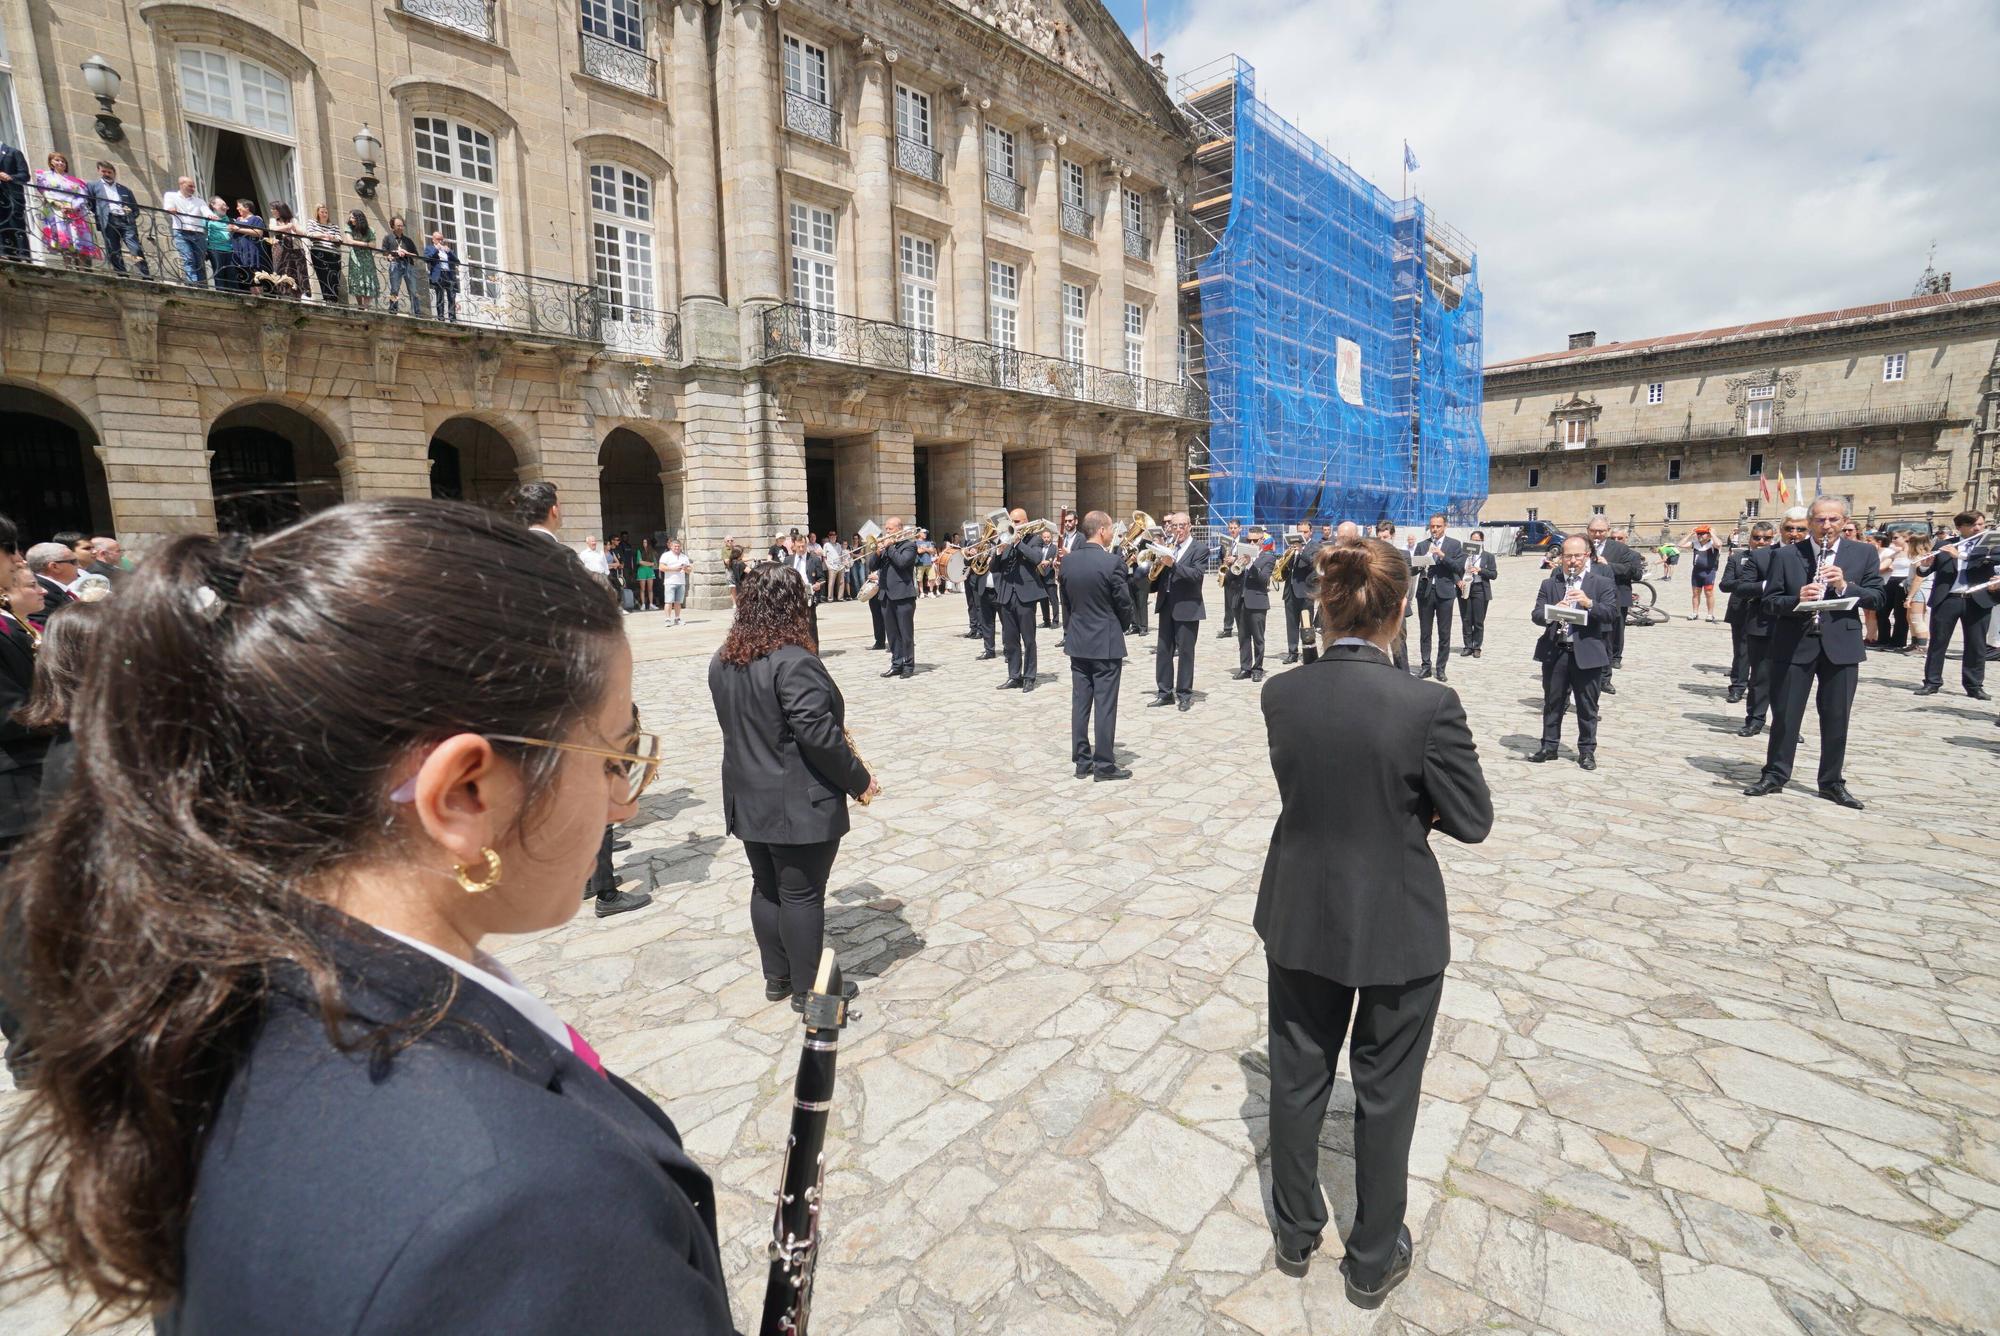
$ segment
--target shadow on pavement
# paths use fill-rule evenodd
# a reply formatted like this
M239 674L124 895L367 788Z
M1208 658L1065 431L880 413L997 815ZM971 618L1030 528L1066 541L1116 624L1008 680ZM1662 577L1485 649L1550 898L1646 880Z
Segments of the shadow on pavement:
M884 894L871 883L863 881L829 892L823 929L828 942L838 950L844 974L856 978L880 978L896 963L920 953L926 944L904 917L904 901Z
M1690 756L1685 759L1692 766L1732 784L1746 785L1755 781L1762 773L1762 757L1732 757Z

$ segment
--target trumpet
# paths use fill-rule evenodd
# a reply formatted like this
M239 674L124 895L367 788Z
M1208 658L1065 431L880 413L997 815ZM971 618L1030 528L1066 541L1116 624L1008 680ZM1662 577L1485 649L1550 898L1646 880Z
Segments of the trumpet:
M1267 531L1253 528L1245 533L1235 545L1235 549L1224 564L1224 569L1229 577L1241 577L1255 561L1259 552L1269 536ZM1252 547L1253 551L1246 553L1242 550L1246 546Z
M1280 555L1273 569L1272 576L1274 581L1282 583L1291 563L1302 551L1305 540L1304 535L1294 531L1285 533L1286 551Z

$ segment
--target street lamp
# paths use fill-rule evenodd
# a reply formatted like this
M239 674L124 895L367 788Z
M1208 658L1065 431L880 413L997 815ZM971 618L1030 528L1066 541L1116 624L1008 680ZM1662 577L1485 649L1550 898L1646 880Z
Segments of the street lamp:
M124 138L121 122L113 111L116 96L122 82L122 77L101 54L93 54L81 64L87 88L99 103L100 109L96 116L96 131L105 142L118 142Z
M355 151L363 166L363 175L356 180L355 188L360 198L373 200L378 182L374 174L375 166L381 155L383 145L365 122L352 141Z

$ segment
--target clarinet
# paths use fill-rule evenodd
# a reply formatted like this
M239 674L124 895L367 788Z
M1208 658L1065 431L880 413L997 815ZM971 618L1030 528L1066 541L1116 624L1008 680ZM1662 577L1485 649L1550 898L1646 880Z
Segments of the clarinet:
M825 1167L824 1145L833 1093L839 1033L849 1018L835 951L830 947L823 950L817 976L804 1008L805 1037L795 1087L794 1107L776 1202L772 1237L768 1245L769 1268L759 1336L807 1336L814 1275L821 1236Z

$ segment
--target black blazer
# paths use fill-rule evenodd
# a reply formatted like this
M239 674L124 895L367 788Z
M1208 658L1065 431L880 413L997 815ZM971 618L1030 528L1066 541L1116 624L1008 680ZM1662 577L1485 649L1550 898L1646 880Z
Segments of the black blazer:
M1039 537L1030 537L1012 544L994 556L991 567L996 577L996 599L1001 605L1039 602L1047 597L1047 591L1038 567L1051 553Z
M1253 920L1271 961L1355 987L1404 983L1438 974L1451 959L1444 884L1428 840L1433 827L1465 843L1479 843L1492 828L1493 808L1463 707L1453 690L1412 677L1374 647L1335 645L1311 664L1269 678L1261 696L1271 758L1283 805L1271 838Z
M183 1289L155 1327L164 1336L233 1332L415 1333L733 1332L718 1249L713 1188L662 1111L621 1078L600 1076L506 1003L441 963L332 910L315 929L341 977L346 1004L365 1026L403 1019L450 999L442 1020L400 1054L343 1053L330 1044L311 990L296 969L279 969L201 1152L185 1240Z
M1644 578L1645 559L1626 544L1614 539L1606 539L1596 550L1594 558L1596 562L1608 567L1616 586L1617 602L1621 609L1631 608L1634 601L1633 584Z
M1498 578L1497 559L1492 552L1482 552L1475 558L1468 553L1466 559L1468 576L1473 578L1468 579L1466 596L1469 601L1485 601L1491 598L1491 583Z
M1579 669L1607 668L1611 660L1608 637L1610 629L1622 615L1617 599L1616 583L1598 567L1591 567L1585 574L1580 586L1582 593L1593 601L1584 624L1571 626L1572 642L1570 650ZM1541 581L1530 620L1546 628L1534 649L1535 661L1547 662L1562 652L1558 630L1564 623L1550 621L1545 612L1546 605L1560 603L1568 588L1560 571Z
M1465 558L1462 543L1447 536L1436 541L1437 560L1427 567L1419 560L1412 560L1412 569L1417 581L1416 593L1420 599L1454 601L1458 598L1457 582L1464 572ZM1416 545L1414 552L1416 558L1426 557L1432 550L1434 541L1427 536Z
M0 688L0 840L24 836L33 829L49 735L28 729L13 721L12 714L26 702L32 686L34 671L34 651L18 620L10 616L0 625Z
M1926 600L1929 607L1937 607L1949 596L1958 571L1959 561L1956 549L1939 551L1928 572L1932 582L1927 586ZM1982 587L1995 576L1996 556L1992 550L1975 553L1967 563L1969 601L1978 607L1993 607L1994 595Z
M1186 556L1168 565L1155 583L1155 611L1162 620L1199 622L1205 619L1205 603L1203 597L1203 585L1208 566L1206 549L1200 542L1190 542Z
M806 562L806 580L816 598L823 595L826 590L827 567L822 556L810 551L804 554ZM792 554L786 553L776 560L788 569L796 571L796 557Z
M1862 611L1883 609L1887 597L1880 571L1879 550L1869 543L1842 539L1835 549L1835 562L1847 579L1847 590L1841 596L1857 596L1857 606L1844 612L1822 612L1815 636L1812 614L1796 612L1800 588L1814 580L1817 564L1815 545L1810 540L1774 549L1770 576L1765 585L1764 608L1774 618L1771 653L1780 662L1811 663L1823 652L1829 662L1838 665L1857 664L1865 660Z
M723 735L722 787L727 832L747 841L786 844L820 843L846 833L850 823L844 795L858 797L868 791L869 775L844 738L844 698L819 657L801 646L787 645L740 668L725 663L718 652L709 665L709 686Z
M1124 628L1133 623L1134 605L1122 562L1109 551L1087 541L1065 557L1061 577L1062 590L1070 605L1064 630L1064 648L1071 658L1119 661L1127 656Z
M916 562L916 543L912 541L878 546L876 553L869 561L868 569L878 577L878 597L891 601L914 601L918 592L915 578Z
M1267 551L1259 554L1245 570L1241 578L1242 586L1242 607L1253 610L1268 610L1270 606L1270 580L1277 557L1275 553Z
M1719 580L1719 588L1729 596L1724 621L1743 625L1747 635L1768 636L1772 629L1772 618L1763 605L1763 596L1770 573L1770 565L1777 551L1775 545L1760 549L1752 548L1732 553Z
M1306 542L1299 548L1287 568L1284 594L1296 601L1310 602L1316 590L1317 584L1316 560L1321 544L1317 538L1308 538Z

